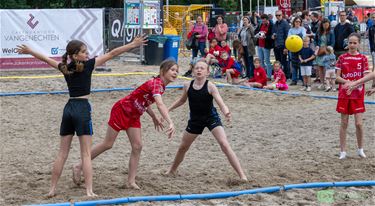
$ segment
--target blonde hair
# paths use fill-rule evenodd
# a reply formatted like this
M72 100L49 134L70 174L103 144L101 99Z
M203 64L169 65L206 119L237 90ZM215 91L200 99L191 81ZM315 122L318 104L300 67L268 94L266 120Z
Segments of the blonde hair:
M326 49L327 50L329 54L333 54L334 52L334 50L332 46L327 46Z

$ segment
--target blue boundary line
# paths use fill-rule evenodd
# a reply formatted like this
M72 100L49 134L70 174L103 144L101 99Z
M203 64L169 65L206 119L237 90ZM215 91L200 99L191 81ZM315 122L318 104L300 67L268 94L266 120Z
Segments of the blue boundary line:
M276 186L260 188L253 189L247 190L235 191L212 193L197 194L173 195L149 196L140 196L119 198L103 200L97 200L77 202L72 203L70 202L61 203L39 204L29 205L32 206L88 206L103 205L122 204L139 202L144 201L150 202L163 201L170 201L193 200L197 200L216 199L234 197L242 195L254 194L261 193L271 193L296 189L326 188L331 187L348 187L371 186L375 186L375 180L371 180L367 181L357 181L335 182L318 182L298 184L292 184L281 186Z
M243 89L247 90L258 91L267 92L271 93L295 96L302 96L315 98L328 99L332 99L336 100L339 98L335 96L329 96L310 94L304 94L296 92L292 92L275 90L271 90L261 89L243 86L239 86L222 84L218 84L217 86L218 88L231 87ZM46 95L51 94L49 95L64 94L68 94L68 93L67 89L63 91L49 91L45 92L41 91L23 92L18 92L0 93L0 97L7 96L15 96L36 95ZM101 92L122 91L130 91L134 90L134 88L128 87L126 88L121 88L99 89L92 89L91 92L94 93ZM170 89L179 89L183 88L183 85L175 85L173 86L168 86L165 88ZM375 105L375 101L365 100L364 103L366 104Z

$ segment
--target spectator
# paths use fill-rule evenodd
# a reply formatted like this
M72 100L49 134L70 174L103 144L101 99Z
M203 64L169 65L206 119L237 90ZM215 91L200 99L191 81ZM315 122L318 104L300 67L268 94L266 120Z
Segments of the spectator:
M268 79L270 80L272 75L272 68L270 60L270 51L274 46L274 40L272 39L273 31L272 33L273 25L273 24L269 22L268 15L266 14L262 14L261 17L262 23L256 28L255 32L255 36L257 39L257 44L256 42L258 54L261 64L263 68L266 68L267 74Z
M231 55L231 50L226 41L224 39L221 43L221 47L223 51L227 52L230 57Z
M250 21L253 27L255 28L260 24L261 20L257 12L253 11L251 14L250 19Z
M221 42L226 40L227 38L228 27L226 23L224 23L224 17L220 15L216 17L217 24L215 26L212 31L215 33L215 38L217 39L219 46L221 46Z
M273 89L284 90L288 90L288 84L286 83L286 79L285 75L282 71L280 62L276 61L275 60L273 67L274 65L274 80L271 85L268 85L263 87L264 89L268 89L273 90Z
M204 55L205 57L206 40L208 29L206 25L204 24L201 16L198 16L196 20L197 21L194 25L191 31L193 32L191 33L197 33L195 36L198 40L199 41L198 46L198 48L192 48L192 51L193 59L198 56L198 50L203 58Z
M369 28L368 34L369 33L368 37L369 39L370 50L372 57L373 67L372 69L374 72L375 68L375 23ZM374 12L371 16L372 20L375 22L375 14ZM374 82L375 84L375 79Z
M254 29L250 23L250 21L249 17L245 16L243 18L243 26L240 30L238 36L240 41L243 48L244 54L243 58L244 58L246 69L246 77L249 78L253 77L253 72L254 68L253 61L253 57L255 54L255 44Z
M317 88L321 89L325 89L325 70L323 60L324 55L326 55L326 47L328 46L332 46L332 48L335 44L335 38L334 34L331 30L330 27L330 23L328 19L324 18L321 23L317 34L315 37L315 42L316 46L315 51L316 58L315 62L318 67L317 74L319 77L321 83L323 83Z
M222 74L226 74L226 78L228 83L231 84L238 84L239 82L239 77L241 74L241 66L236 66L238 65L232 57L230 57L225 51L223 52L222 52L220 57L221 57L222 60L220 66L221 64L222 70Z
M288 35L288 30L289 32L290 27L288 23L282 16L282 11L278 9L275 14L277 20L273 27L273 35L272 37L274 40L275 47L274 48L275 59L281 62L282 66L282 68L287 78L290 78L290 74L289 67L287 61L287 50L285 47L285 41Z
M301 63L301 74L303 77L303 81L304 85L301 91L305 91L310 92L311 90L311 81L312 67L312 63L315 57L314 52L310 47L310 39L309 37L305 37L305 38L303 41L303 47L299 53L299 59Z
M334 29L334 35L335 39L334 44L334 48L335 54L337 58L342 54L346 53L346 47L348 46L346 42L349 35L354 32L354 28L353 27L350 23L346 22L347 18L346 12L345 11L341 11L339 12L340 18L339 16L340 22L339 22Z
M331 90L335 92L336 90L335 85L335 81L336 77L335 72L336 56L334 55L334 51L332 47L330 46L329 45L326 49L327 53L323 58L324 67L326 71L326 84L327 86L325 91L327 92L331 91Z
M251 87L260 88L262 88L267 85L267 75L264 69L264 68L261 67L260 60L259 58L255 58L254 61L254 68L255 66L254 73L254 77L248 80L248 82L244 82L243 85Z
M297 83L298 79L302 79L300 72L299 63L298 52L296 53L290 52L290 60L292 64L292 81L291 85L297 85ZM291 27L288 33L288 36L295 35L296 35L300 36L303 40L306 36L306 30L305 28L301 26L302 20L299 16L295 17L292 24L292 29Z

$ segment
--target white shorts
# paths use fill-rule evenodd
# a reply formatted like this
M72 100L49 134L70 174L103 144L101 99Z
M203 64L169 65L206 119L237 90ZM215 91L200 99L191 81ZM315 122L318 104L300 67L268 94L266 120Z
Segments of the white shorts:
M326 70L326 72L325 77L328 78L336 78L336 74L335 69L328 69L330 70Z
M300 66L301 71L301 75L304 76L311 76L312 72L312 66Z

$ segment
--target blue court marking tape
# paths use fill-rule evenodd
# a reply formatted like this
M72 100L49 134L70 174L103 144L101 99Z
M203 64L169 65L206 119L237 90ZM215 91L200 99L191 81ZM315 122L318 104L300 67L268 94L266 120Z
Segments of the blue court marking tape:
M293 189L306 189L317 188L340 187L346 187L375 186L375 180L370 180L368 181L357 181L335 182L318 182L298 184L292 184L281 186L277 186L260 188L247 190L235 191L212 193L197 194L175 195L147 196L140 196L119 198L103 200L97 200L77 202L54 203L46 204L35 204L30 206L90 206L103 205L124 204L145 201L149 202L164 201L171 201L192 200L196 200L217 199L233 197L241 195L255 194L260 193L271 193L290 190Z
M316 98L329 99L334 99L336 100L339 99L335 96L329 96L310 94L304 94L296 92L292 92L275 90L270 90L254 88L245 86L241 86L224 84L217 84L217 87L220 88L229 87L255 91L270 92L268 93L282 94L294 96L303 96ZM49 91L45 92L41 91L23 92L18 92L0 93L0 97L5 96L14 96L33 95L64 94L68 94L68 93L67 89L63 91ZM122 91L131 91L135 89L131 87L126 87L128 88L119 88L97 89L92 89L91 91L92 93L101 92ZM168 86L165 88L170 89L179 89L183 88L183 85L174 85L172 86ZM375 105L375 101L365 100L364 103L366 104Z

